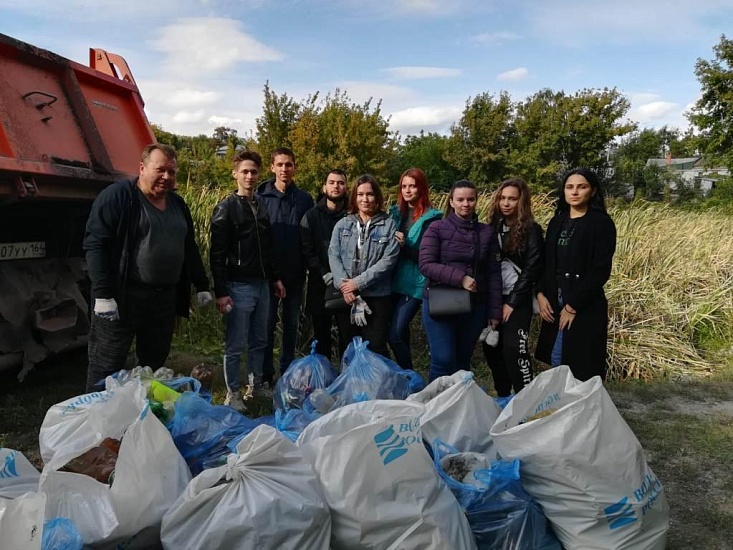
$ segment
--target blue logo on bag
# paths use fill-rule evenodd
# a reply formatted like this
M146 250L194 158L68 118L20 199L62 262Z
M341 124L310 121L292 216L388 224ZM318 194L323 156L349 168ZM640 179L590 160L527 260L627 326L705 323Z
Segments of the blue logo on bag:
M407 446L402 437L395 433L394 426L390 426L385 430L379 433L373 438L383 462L385 466L409 452Z
M6 456L4 465L0 471L0 478L18 477L16 469L16 462L15 458L16 454L16 450Z
M625 526L636 521L637 519L635 512L632 508L632 506L628 501L628 497L623 497L620 501L604 509L609 525L609 529L612 530Z

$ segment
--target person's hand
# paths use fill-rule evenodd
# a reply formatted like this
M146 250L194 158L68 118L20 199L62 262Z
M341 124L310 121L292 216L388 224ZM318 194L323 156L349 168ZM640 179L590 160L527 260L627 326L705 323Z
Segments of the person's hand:
M367 326L367 320L366 315L373 313L365 301L360 297L356 297L355 301L352 303L351 316L351 323L361 327Z
M96 298L94 306L94 314L99 317L109 321L115 321L119 319L119 314L117 302L114 298L104 299L106 298Z
M541 292L537 294L537 299L539 307L539 314L541 318L545 321L549 323L554 323L554 312L552 308L548 299Z
M205 307L213 301L213 297L209 291L201 291L196 294L197 304L198 307L201 308Z
M563 330L567 328L570 328L575 318L577 311L573 309L569 306L565 305L562 309L560 313L559 324L559 329Z
M464 275L461 281L461 287L471 292L477 292L477 287L475 279L472 276Z
M343 297L346 303L350 305L357 299L357 295L354 293L345 293L344 292Z
M231 312L234 307L234 302L230 296L224 296L216 299L216 306L218 310L221 314L227 314Z
M286 296L286 289L284 285L281 280L276 280L273 284L274 289L275 293L275 296L280 299L284 299Z
M330 286L333 282L333 276L331 272L328 272L322 276L322 279L326 285L326 286Z
M507 323L514 309L513 307L507 304L504 304L502 310L502 322Z
M405 244L405 235L404 233L400 231L396 231L395 234L395 238L402 248Z
M355 293L359 290L357 285L354 279L342 279L341 285L339 288L343 295L348 292Z

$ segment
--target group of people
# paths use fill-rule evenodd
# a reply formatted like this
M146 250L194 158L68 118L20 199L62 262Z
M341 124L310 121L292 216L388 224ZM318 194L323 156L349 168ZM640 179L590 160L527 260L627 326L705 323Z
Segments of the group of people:
M370 342L372 351L388 356L390 351L401 368L413 369L409 326L419 310L430 351L429 380L469 368L473 352L479 339L499 397L519 392L533 377L528 338L534 312L542 321L535 357L550 365L569 364L575 376L583 380L606 373L607 303L603 288L610 275L616 235L613 222L606 212L599 180L591 170L579 168L564 175L555 212L545 236L533 217L528 184L517 177L502 182L492 196L487 224L477 220L478 191L473 183L464 179L452 184L445 213L431 206L427 176L416 167L401 174L397 200L387 213L381 185L369 173L358 177L350 190L344 170L329 170L316 201L294 183L297 162L290 148L273 150L269 167L275 178L258 184L264 166L258 153L241 150L233 159L232 176L238 188L215 206L211 219L209 258L216 306L226 320L224 371L227 393L225 404L244 411L240 385L241 358L245 351L254 392L271 389L275 378L274 337L278 316L283 327L278 369L282 375L294 358L303 296L318 352L331 359L333 324L337 329L339 354L357 334ZM173 191L177 166L175 149L155 143L144 150L137 179L119 182L105 189L94 202L84 241L94 303L89 343L88 390L121 367L134 337L138 363L155 369L163 365L170 349L175 315L188 315L192 283L200 308L213 301L186 203Z

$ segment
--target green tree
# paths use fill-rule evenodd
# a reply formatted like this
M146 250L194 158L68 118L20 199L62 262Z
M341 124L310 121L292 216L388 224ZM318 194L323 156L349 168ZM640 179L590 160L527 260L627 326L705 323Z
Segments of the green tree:
M449 146L450 138L436 133L425 133L421 131L419 135L408 135L398 147L397 156L390 171L389 181L393 184L397 184L400 175L407 169L414 167L422 169L426 174L430 187L439 191L447 191L454 181L466 176L446 160L446 152Z
M256 139L259 151L263 156L263 162L269 166L269 155L275 148L283 146L291 147L290 132L299 118L302 107L298 102L284 94L279 96L270 88L268 80L264 87L263 115L256 119Z
M363 173L370 173L386 184L388 170L396 153L397 135L389 131L389 121L382 115L381 102L372 105L372 99L360 104L352 102L346 92L337 89L320 101L318 93L311 96L299 107L299 115L289 132L288 137L297 158L298 168L296 179L300 185L314 193L321 187L326 170L340 168L346 171L351 179Z
M479 186L485 186L499 181L506 173L507 158L514 133L513 121L514 107L507 92L503 91L496 97L488 92L468 99L460 121L452 126L450 140L444 155L447 161Z
M659 131L652 129L646 128L639 132L635 132L624 138L612 153L611 160L616 187L626 189L633 188L636 194L646 195L645 187L648 177L653 180L653 176L645 173L647 162L650 158L659 158L663 156L665 143L663 134Z
M733 40L727 39L725 35L721 35L720 41L713 49L715 56L713 60L698 59L695 65L695 74L701 85L702 95L688 115L690 122L700 130L696 140L699 150L713 162L719 162L733 170Z

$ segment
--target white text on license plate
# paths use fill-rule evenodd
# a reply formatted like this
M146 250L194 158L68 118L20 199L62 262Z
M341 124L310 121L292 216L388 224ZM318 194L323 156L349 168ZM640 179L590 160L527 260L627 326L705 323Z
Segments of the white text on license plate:
M0 261L5 260L11 260L35 258L42 258L46 256L46 243L41 241L39 242L26 242L0 243Z

